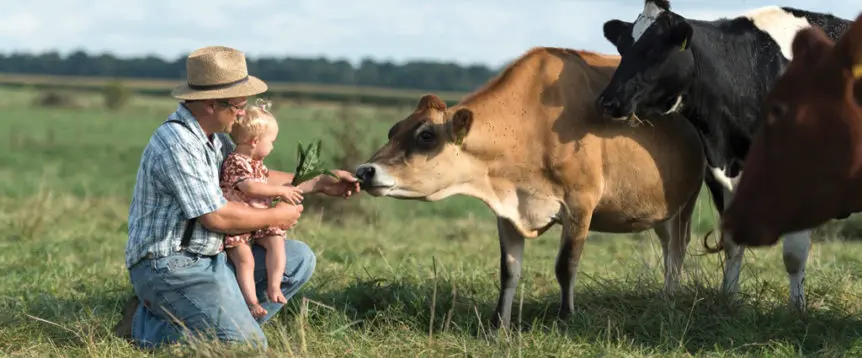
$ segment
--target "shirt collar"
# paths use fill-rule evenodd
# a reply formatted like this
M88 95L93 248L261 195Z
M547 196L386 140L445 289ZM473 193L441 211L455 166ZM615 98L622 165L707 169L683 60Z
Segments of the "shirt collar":
M191 129L195 136L197 138L203 142L212 145L210 141L206 136L202 128L199 123L194 116L183 103L180 103L177 109L173 115L171 119L175 119L180 121L187 125Z

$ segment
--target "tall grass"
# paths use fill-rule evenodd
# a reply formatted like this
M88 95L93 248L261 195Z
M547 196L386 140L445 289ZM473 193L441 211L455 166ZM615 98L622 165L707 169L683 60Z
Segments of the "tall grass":
M683 292L666 298L662 293L661 249L652 231L634 235L590 235L580 265L575 292L576 312L566 323L555 319L560 293L552 270L561 231L556 227L540 238L528 241L513 316L513 330L494 337L487 326L496 303L499 281L499 252L493 215L477 200L454 197L434 204L359 197L346 201L316 201L294 231L294 238L308 243L318 256L317 272L309 283L265 329L272 357L406 356L735 356L860 355L860 308L862 249L857 242L835 239L836 234L855 238L856 219L833 223L822 232L810 255L806 284L809 306L807 315L797 315L786 308L788 290L779 247L748 251L742 270L740 301L726 300L716 289L721 279L721 256L703 256L697 234L685 263ZM93 98L81 97L82 108L46 108L30 104L38 92L0 92L0 133L6 133L0 158L0 271L0 353L12 356L138 356L146 354L110 334L130 287L123 263L128 205L140 153L151 132L176 105L170 100L134 97L127 107L106 113ZM323 106L282 102L277 107L282 133L268 166L286 171L294 167L296 140L321 137L329 156L346 167L364 158L376 141L381 144L390 125L407 112L354 105ZM164 348L156 355L253 356L257 353L208 341ZM694 216L698 235L713 227L716 216L705 192ZM344 156L346 145L367 152L359 156Z

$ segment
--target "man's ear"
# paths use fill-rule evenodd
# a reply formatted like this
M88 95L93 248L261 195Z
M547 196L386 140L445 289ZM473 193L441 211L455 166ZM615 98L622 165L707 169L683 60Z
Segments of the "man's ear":
M631 23L615 19L614 20L610 20L604 23L603 28L603 32L604 36L609 42L615 46L618 46L618 43L622 35L626 33L631 33L632 23Z
M691 44L691 38L693 33L693 29L686 21L681 21L674 24L670 32L670 38L671 44L679 49L679 51L684 51L690 48Z
M209 112L209 114L215 113L216 110L217 112L217 107L216 109L217 104L215 100L206 100L205 102L201 103L203 108Z
M473 112L468 109L464 108L458 110L453 116L451 120L451 127L452 141L457 145L461 145L471 128L473 120Z

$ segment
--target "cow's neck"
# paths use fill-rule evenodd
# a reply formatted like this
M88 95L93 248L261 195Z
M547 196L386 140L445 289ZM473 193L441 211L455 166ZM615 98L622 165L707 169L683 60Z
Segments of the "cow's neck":
M734 160L742 161L748 151L756 117L756 106L761 96L759 88L760 84L749 81L757 81L758 75L750 72L755 70L750 63L746 63L752 55L751 49L755 47L751 36L728 34L711 22L688 20L695 32L690 49L695 59L695 73L693 83L689 89L683 114L691 120L702 136L709 165L714 168L725 168Z
M505 176L495 175L491 172L471 183L471 195L481 200L500 218L508 219L523 237L531 238L539 236L558 220L561 205L556 195L543 189L541 184L526 178L515 179ZM530 185L526 183L538 184L540 185Z

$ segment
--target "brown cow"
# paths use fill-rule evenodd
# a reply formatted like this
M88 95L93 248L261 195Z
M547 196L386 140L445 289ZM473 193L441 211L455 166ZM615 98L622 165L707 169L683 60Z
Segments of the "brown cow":
M496 214L501 251L501 289L492 325L497 328L508 326L515 289L520 276L524 238L536 238L557 222L564 226L555 271L561 290L560 318L566 318L574 309L573 292L576 272L588 230L623 233L654 229L662 243L665 273L665 291L669 293L676 289L690 234L690 219L704 178L705 160L699 136L687 120L677 115L649 118L652 123L636 128L617 122L603 121L593 105L597 93L607 84L619 62L619 57L557 48L535 48L517 59L484 87L451 108L434 95L423 95L414 112L393 126L388 133L389 141L355 171L370 195L412 200L436 201L457 194L479 198Z
M764 102L759 116L765 121L756 136L746 160L746 170L740 181L737 194L723 216L722 234L732 233L732 241L748 246L772 246L783 233L819 226L832 218L845 218L852 213L862 211L862 13L853 25L835 45L818 26L802 30L795 37L791 47L795 56Z

